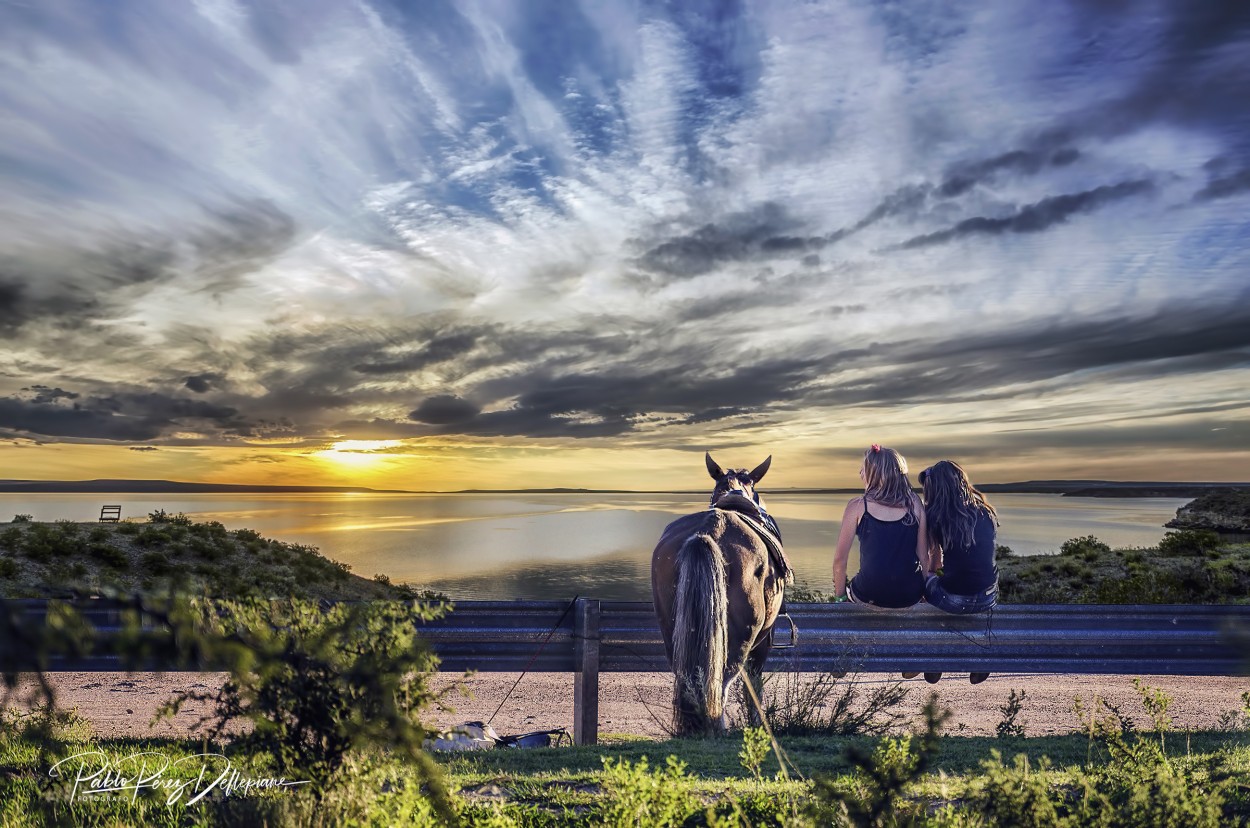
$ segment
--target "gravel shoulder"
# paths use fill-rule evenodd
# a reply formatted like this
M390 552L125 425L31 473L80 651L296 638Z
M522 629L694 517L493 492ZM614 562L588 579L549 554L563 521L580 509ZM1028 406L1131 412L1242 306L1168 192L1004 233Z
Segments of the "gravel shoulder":
M1029 736L1064 734L1079 729L1072 702L1079 696L1089 707L1096 697L1108 700L1144 728L1150 724L1129 676L999 674L976 686L969 685L966 674L950 674L933 686L918 678L902 681L910 691L899 710L915 721L931 692L954 713L945 732L954 735L992 735L1003 717L1001 710L1012 690L1026 692L1024 707L1017 721ZM62 707L77 709L100 737L186 736L203 712L203 706L188 704L174 720L150 724L159 706L181 690L216 690L226 678L222 673L54 673L54 684ZM438 674L433 686L454 689L445 699L455 711L434 711L426 720L437 728L468 721L490 721L497 732L504 735L573 725L573 675L552 673L478 673L465 684L468 696L454 691L456 675ZM622 734L659 739L665 738L672 688L671 673L605 674L600 676L599 727L601 734ZM1165 690L1174 700L1170 708L1174 730L1214 728L1223 713L1241 708L1240 694L1250 688L1250 677L1205 677L1141 676L1142 683ZM899 677L880 674L865 674L851 678L866 691ZM24 680L18 690L33 688L31 680Z

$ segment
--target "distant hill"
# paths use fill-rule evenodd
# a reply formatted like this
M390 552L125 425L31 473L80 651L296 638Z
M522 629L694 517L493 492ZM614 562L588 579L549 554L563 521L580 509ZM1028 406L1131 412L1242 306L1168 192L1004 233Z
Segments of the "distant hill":
M74 481L0 480L0 493L151 493L155 494L202 493L307 493L434 494L669 494L706 496L706 490L649 490L562 488L498 489L470 489L447 492L377 489L365 487L227 484L157 480L96 479ZM978 488L987 493L1037 493L1095 497L1162 497L1193 498L1217 489L1250 489L1250 483L1171 482L1083 480L1037 480L1020 482L979 484ZM863 488L788 488L772 489L764 487L763 495L802 494L859 494Z
M1054 493L1066 496L1097 497L1162 497L1193 498L1213 490L1250 488L1250 483L1169 482L1153 481L1058 480L1041 480L999 484L989 484L977 486L983 492L1022 493Z
M96 479L73 481L0 480L0 492L43 493L258 493L412 493L401 490L381 490L364 487L245 485L154 480Z

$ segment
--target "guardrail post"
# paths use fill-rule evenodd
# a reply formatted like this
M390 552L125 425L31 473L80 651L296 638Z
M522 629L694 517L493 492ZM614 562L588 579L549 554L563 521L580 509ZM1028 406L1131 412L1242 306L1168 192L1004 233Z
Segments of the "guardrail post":
M600 627L600 601L596 599L579 598L574 609L574 631L576 672L574 678L574 742L578 745L589 745L597 743L598 710Z

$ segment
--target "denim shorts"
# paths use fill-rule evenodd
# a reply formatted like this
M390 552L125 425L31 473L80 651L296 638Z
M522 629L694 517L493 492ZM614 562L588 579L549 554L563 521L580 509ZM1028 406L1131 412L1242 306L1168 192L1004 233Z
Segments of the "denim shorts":
M968 614L987 611L997 603L998 587L997 581L984 591L974 595L964 595L948 592L942 587L940 579L935 575L930 575L926 580L924 592L926 601L939 609L952 614Z

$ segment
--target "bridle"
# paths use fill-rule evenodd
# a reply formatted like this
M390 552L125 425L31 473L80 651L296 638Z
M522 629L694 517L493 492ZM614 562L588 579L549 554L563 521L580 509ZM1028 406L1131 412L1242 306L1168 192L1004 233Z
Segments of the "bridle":
M738 494L747 498L757 505L761 507L760 498L754 487L754 481L746 469L740 470L728 470L723 477L718 480L710 497L709 508L715 508L718 501L731 494Z

